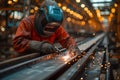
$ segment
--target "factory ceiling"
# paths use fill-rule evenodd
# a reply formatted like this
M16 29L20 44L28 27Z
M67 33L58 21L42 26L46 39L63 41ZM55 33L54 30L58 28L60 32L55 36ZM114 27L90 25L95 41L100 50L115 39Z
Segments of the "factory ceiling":
M70 14L72 14L77 20L88 22L90 19L94 19L95 21L99 23L103 23L105 21L108 23L109 22L105 20L108 20L111 21L111 18L112 20L115 13L117 5L116 1L118 0L86 0L88 1L84 0L56 0L56 1L61 8L62 8L65 13L67 13L67 16L69 16L68 12L67 12L70 8ZM12 16L9 16L14 14L15 17L15 14L19 14L20 15L15 18L20 19L30 14L34 14L37 10L38 8L44 0L0 0L0 15L7 16L7 17L11 17ZM78 18L75 17L80 17Z

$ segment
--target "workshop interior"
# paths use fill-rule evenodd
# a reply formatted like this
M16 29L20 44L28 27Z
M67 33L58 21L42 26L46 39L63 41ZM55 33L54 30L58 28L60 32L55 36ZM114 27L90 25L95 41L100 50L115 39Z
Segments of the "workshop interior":
M0 0L0 80L120 80L120 0Z

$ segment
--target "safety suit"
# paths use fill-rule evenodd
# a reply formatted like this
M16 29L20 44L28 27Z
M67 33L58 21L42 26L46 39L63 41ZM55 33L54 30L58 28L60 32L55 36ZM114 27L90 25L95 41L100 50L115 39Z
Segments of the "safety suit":
M31 16L30 16L26 18L23 19L19 24L15 37L13 41L13 45L15 50L19 53L21 54L24 53L32 52L31 50L30 52L30 47L29 43L33 40L40 41L46 41L52 44L54 44L55 41L57 41L65 48L69 48L71 46L75 46L76 44L72 37L70 37L70 35L66 32L62 26L59 27L51 36L47 37L42 36L37 33L34 27L34 20L35 16L33 15Z

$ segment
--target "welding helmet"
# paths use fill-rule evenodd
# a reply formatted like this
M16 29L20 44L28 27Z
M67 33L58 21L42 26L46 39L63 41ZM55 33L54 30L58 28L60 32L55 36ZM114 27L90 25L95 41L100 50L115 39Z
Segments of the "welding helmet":
M63 20L63 11L58 7L56 2L53 0L45 0L42 4L42 6L41 6L36 14L35 19L35 27L37 31L39 34L39 35L43 35L44 33L43 34L43 29L44 29L46 25L53 25L55 28L52 30L48 30L50 31L54 31L59 27Z

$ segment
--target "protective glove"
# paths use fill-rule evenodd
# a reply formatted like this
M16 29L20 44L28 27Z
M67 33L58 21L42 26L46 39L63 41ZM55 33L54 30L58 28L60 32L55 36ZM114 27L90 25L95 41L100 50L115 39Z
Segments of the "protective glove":
M56 49L55 50L54 46L49 43L45 41L40 41L42 42L38 41L30 41L29 45L30 43L30 49L34 51L34 52L38 52L42 54L45 54L54 53Z
M76 46L76 44L72 37L67 37L69 38L65 39L65 41L64 45L67 49L72 48L75 46Z
M40 52L43 54L47 54L56 52L56 48L55 50L54 46L47 42L46 42L42 44Z

